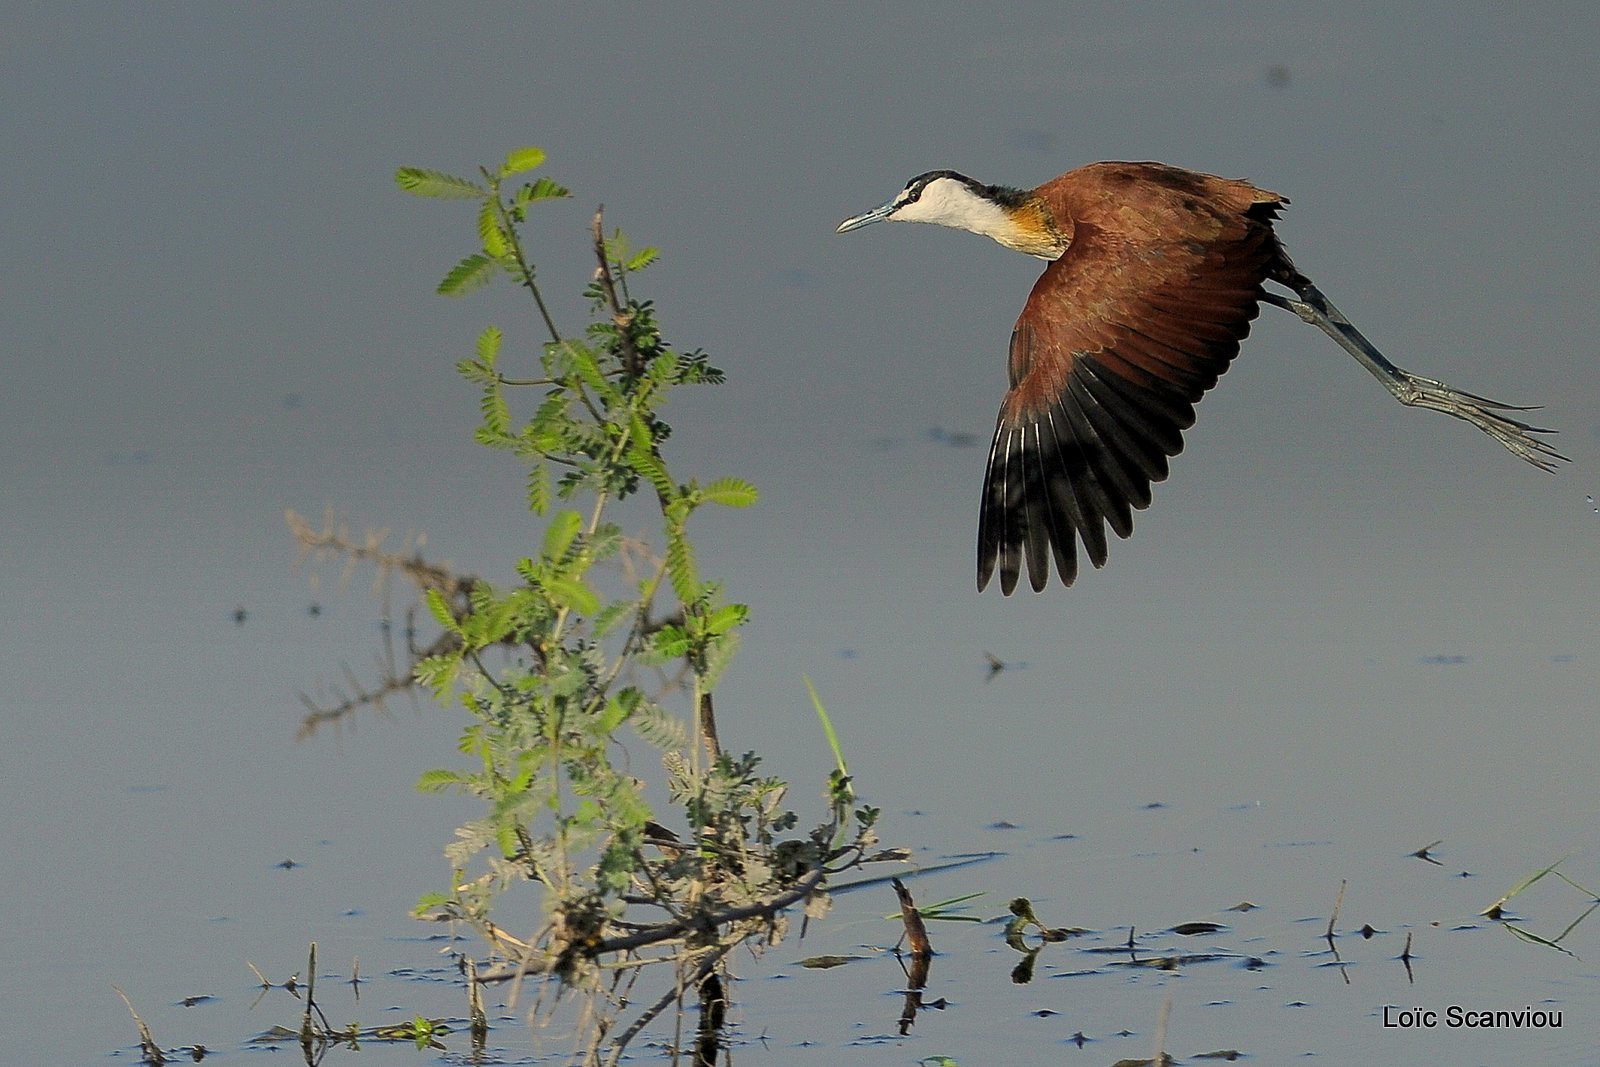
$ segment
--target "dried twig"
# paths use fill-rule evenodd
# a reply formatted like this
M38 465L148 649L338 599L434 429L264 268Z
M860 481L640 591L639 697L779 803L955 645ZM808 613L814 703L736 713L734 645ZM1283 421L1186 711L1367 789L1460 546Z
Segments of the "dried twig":
M141 1046L146 1062L156 1067L161 1067L168 1062L161 1049L154 1039L149 1029L132 1005L131 1001L120 987L113 985L112 987L128 1008L138 1028Z

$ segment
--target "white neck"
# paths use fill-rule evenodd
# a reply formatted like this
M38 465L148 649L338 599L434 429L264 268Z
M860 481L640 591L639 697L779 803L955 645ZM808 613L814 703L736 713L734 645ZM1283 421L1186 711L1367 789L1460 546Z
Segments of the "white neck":
M915 184L903 192L889 218L893 220L931 223L967 231L991 238L1005 247L1046 260L1056 259L1065 252L1068 242L1040 212L1037 203L1009 209L977 192L966 182L950 177L940 177L923 184L915 201L909 198Z

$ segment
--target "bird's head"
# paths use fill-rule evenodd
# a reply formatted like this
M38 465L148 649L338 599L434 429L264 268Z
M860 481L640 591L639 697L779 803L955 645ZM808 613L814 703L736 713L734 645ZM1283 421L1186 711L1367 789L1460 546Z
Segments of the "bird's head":
M952 170L935 170L912 178L901 192L881 206L841 222L837 232L844 233L880 221L925 222L961 229L987 236L1009 248L1044 259L1055 260L1065 251L1070 239L1061 229L1045 202L1032 192L1003 186L985 185Z

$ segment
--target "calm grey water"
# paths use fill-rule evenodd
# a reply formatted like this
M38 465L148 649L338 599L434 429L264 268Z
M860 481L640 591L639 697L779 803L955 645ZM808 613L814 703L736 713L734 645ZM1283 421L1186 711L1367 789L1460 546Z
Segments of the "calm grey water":
M1422 4L1404 12L1045 5L1008 20L955 4L865 23L819 12L678 8L628 16L534 9L356 6L324 8L31 7L4 15L8 211L0 213L7 386L0 394L0 735L3 1063L99 1063L135 1041L116 983L168 1045L201 1041L236 1059L247 1036L298 1017L281 991L255 1009L250 961L281 982L318 939L329 973L427 970L439 956L405 911L449 874L438 852L470 806L411 791L418 772L454 758L455 718L398 704L349 733L295 745L299 693L371 676L379 643L370 575L296 572L284 508L427 537L428 554L503 581L539 531L518 505L520 472L470 445L476 399L450 370L489 321L514 345L537 339L533 315L510 292L444 302L430 289L471 243L470 211L400 197L389 178L399 163L467 170L519 143L543 144L576 200L551 207L536 231L543 276L562 321L578 324L593 204L666 257L642 282L678 345L710 349L732 381L674 406L678 472L755 479L763 504L700 526L701 561L754 609L744 651L719 700L729 747L758 748L810 803L830 763L801 679L814 679L888 840L935 855L1000 848L1006 859L916 883L923 899L983 890L980 915L1032 896L1048 921L1095 932L1041 953L1034 982L1015 988L997 926L937 928L932 998L950 1001L893 1041L899 972L882 958L818 976L794 967L800 956L893 942L888 891L847 896L812 938L740 964L739 1058L900 1063L928 1056L1099 1064L1150 1053L1162 999L1172 996L1167 1049L1182 1057L1234 1047L1261 1061L1595 1063L1597 929L1580 925L1565 957L1474 918L1524 874L1562 858L1575 881L1600 884L1593 803L1600 547L1596 337L1594 10ZM1074 589L1004 599L972 592L972 540L984 444L1004 385L1004 341L1038 265L965 235L894 226L836 238L832 227L935 165L1025 185L1096 158L1150 158L1253 179L1295 200L1280 229L1295 260L1399 363L1493 397L1541 403L1573 465L1546 477L1458 423L1398 408L1319 333L1268 308L1132 538ZM1228 924L1202 948L1263 957L1260 971L1221 961L1151 972L1084 949L1199 918ZM1383 1005L1561 1008L1561 1031L1386 1031ZM336 1020L461 1012L444 983L396 977L359 1004L329 998ZM1554 935L1583 909L1582 895L1549 879L1516 901L1534 931ZM1342 879L1345 972L1325 966L1319 935ZM498 1032L511 1056L534 1054L513 1020ZM1027 665L985 681L984 652ZM1415 985L1394 959L1413 930ZM1438 868L1407 855L1438 838Z

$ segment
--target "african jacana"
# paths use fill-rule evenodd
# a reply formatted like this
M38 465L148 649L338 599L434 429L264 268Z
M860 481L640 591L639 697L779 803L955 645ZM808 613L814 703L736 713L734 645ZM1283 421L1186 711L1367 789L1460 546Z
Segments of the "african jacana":
M1371 372L1401 403L1444 412L1480 428L1521 458L1547 471L1566 458L1533 434L1550 433L1500 413L1524 410L1421 378L1389 362L1290 261L1272 227L1287 198L1249 184L1151 162L1102 162L1073 170L1030 191L984 184L948 169L919 174L886 204L840 223L841 234L883 220L935 223L984 235L1009 248L1051 261L1035 284L1011 335L1008 389L1000 411L985 476L978 535L977 584L982 591L998 564L1003 594L1014 591L1024 560L1035 592L1047 585L1052 554L1063 585L1077 577L1077 538L1097 569L1107 562L1106 524L1122 539L1132 534L1132 510L1149 507L1152 482L1163 480L1195 417L1193 406L1227 368L1263 302L1288 310L1323 330ZM1265 290L1268 280L1293 291L1298 300Z

